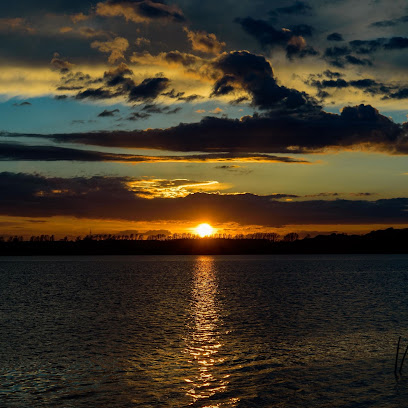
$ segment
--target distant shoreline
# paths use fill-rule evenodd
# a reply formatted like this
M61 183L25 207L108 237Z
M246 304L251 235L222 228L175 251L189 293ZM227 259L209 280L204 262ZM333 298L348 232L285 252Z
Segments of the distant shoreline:
M282 241L275 242L267 239L238 239L216 238L158 240L100 240L86 239L78 241L56 241L36 242L30 241L0 242L0 256L68 255L181 255L233 255L286 254L408 254L408 229L391 229L375 231L365 235L350 235L340 234L322 235L312 238L306 238L292 242Z

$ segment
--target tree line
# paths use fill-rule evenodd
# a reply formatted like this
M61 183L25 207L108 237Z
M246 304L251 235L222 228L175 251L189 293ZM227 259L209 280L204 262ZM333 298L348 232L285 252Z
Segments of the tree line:
M85 236L80 236L72 237L66 236L60 239L56 239L54 234L50 235L44 234L32 236L28 239L20 235L13 235L6 237L0 235L0 242L6 242L13 243L29 241L30 242L50 242L61 241L65 242L96 241L138 241L142 240L153 241L165 241L185 239L203 239L199 235L190 233L176 233L168 235L164 234L150 235L133 233L131 234L89 234ZM260 233L244 234L229 234L225 233L213 234L204 238L211 239L250 240L265 240L273 242L277 242L281 241L286 242L293 242L299 239L299 235L293 232L283 235L273 232L258 232Z

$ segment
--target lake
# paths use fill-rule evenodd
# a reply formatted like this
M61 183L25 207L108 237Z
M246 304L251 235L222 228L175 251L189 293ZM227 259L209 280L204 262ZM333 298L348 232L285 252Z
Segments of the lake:
M405 407L408 400L408 360L401 376L393 376L397 338L402 335L400 359L408 343L408 255L287 255L273 256L220 256L16 257L0 257L0 407L7 407L269 407Z

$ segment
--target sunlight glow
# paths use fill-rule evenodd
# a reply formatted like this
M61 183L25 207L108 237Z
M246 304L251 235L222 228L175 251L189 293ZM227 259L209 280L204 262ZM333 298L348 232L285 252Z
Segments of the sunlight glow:
M203 237L208 236L213 234L214 230L209 224L205 223L198 225L195 229L196 233L201 237Z

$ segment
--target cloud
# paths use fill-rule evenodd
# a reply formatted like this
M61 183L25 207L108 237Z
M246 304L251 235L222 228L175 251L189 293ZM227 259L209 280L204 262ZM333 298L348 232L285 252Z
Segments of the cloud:
M304 159L284 156L277 156L265 154L225 153L202 154L167 156L152 156L128 154L119 154L77 149L55 146L37 146L14 143L0 143L0 161L12 161L16 160L25 161L66 161L99 162L147 163L211 163L234 162L244 162L285 163L309 164L311 163Z
M129 93L129 101L133 102L147 100L151 100L157 98L169 85L170 81L168 78L160 77L154 78L147 78L142 81L139 85L135 85L130 88Z
M128 182L129 189L135 193L139 197L150 199L159 198L172 198L185 197L192 193L215 191L219 191L230 187L229 185L223 184L216 181L199 181L184 179L169 180L165 179L145 178Z
M226 43L218 41L215 34L210 34L203 31L198 31L194 32L189 30L185 27L184 30L187 34L188 39L189 39L194 50L199 51L206 53L218 55L226 45Z
M89 27L80 27L78 30L79 34L84 37L87 38L101 37L102 38L110 38L113 36L112 33L107 32L103 30L97 30L93 28ZM110 51L106 51L104 52L108 52Z
M181 10L176 5L168 5L160 0L130 0L126 1L120 0L107 0L109 1L96 3L96 14L106 17L122 17L129 21L137 23L148 22L156 20L163 21L184 22L185 18Z
M215 83L213 91L213 96L221 96L230 94L239 89L243 90L252 96L252 102L254 106L263 109L308 110L316 108L316 102L311 97L304 93L278 85L273 73L271 65L263 56L252 54L247 51L234 51L229 53L224 53L213 63L213 67L223 74Z
M172 108L169 106L165 106L153 104L148 104L142 107L142 111L150 113L167 114L174 114L179 112L182 108L178 106Z
M395 84L386 84L370 78L366 78L355 80L345 80L339 77L335 77L331 72L331 78L335 78L337 79L321 80L312 75L306 83L317 88L320 91L324 89L335 89L356 88L372 96L377 95L382 96L382 100L393 99L408 99L408 87Z
M0 31L3 32L17 32L31 34L33 34L37 31L29 25L26 20L26 19L18 17L19 18L0 18Z
M408 48L408 38L404 37L393 37L389 39L389 40L384 46L385 49L393 50L404 49Z
M311 37L314 33L315 29L311 26L306 24L298 24L296 25L291 25L289 28L292 33L297 36L307 36Z
M155 100L169 85L170 79L159 76L152 78L146 78L141 82L137 84L132 78L133 72L124 62L115 67L107 71L106 70L102 78L92 78L88 75L81 72L73 73L69 72L61 78L61 85L58 86L57 90L81 90L75 95L75 99L81 100L90 99L97 100L110 99L120 97L124 97L130 102L145 102Z
M70 178L47 177L38 175L0 173L0 188L3 193L0 197L0 215L31 217L72 216L79 218L108 219L135 221L152 221L165 220L194 221L205 218L213 222L236 222L242 225L261 225L271 227L280 227L285 225L328 224L408 224L407 198L384 199L375 201L353 200L338 200L280 201L278 195L260 196L252 194L234 194L196 193L174 198L163 198L163 195L149 199L137 196L142 180L125 177L107 177L97 176L89 178L80 177ZM185 180L169 180L167 181L156 181L158 190L172 192L176 188L189 183Z
M19 103L13 103L13 106L18 107L29 106L33 105L30 102L26 101Z
M152 116L150 115L152 114L141 112L132 112L126 119L126 120L133 121L141 120L146 119Z
M75 14L70 16L71 21L75 24L80 22L85 21L89 19L89 16L86 15L82 12Z
M223 111L224 110L218 107L216 108L211 111L209 111L209 113L218 114L222 113Z
M70 27L65 26L67 27L62 27L60 28L60 32L64 34L65 33L71 32L74 30L72 29L74 28Z
M135 41L135 45L139 47L146 46L150 45L151 43L152 42L148 39L143 37L138 37Z
M113 64L119 60L124 59L124 52L128 49L129 45L128 40L122 37L118 37L111 41L102 42L100 41L95 41L91 43L91 48L97 48L99 51L110 54L108 61L109 63Z
M51 64L54 69L58 70L62 73L66 73L71 70L74 66L75 65L71 63L60 57L59 53L54 53L54 55L51 61Z
M99 114L98 113L98 117L112 117L117 115L115 114L120 112L120 110L119 109L115 109L110 111L105 109L104 111Z
M379 28L392 27L402 23L407 23L408 21L408 16L402 16L402 17L394 19L389 20L385 20L377 21L371 24L370 23L370 27Z
M408 48L408 38L404 37L393 37L389 38L378 38L374 40L354 40L349 42L349 44L353 50L358 54L371 54L376 52L379 50L397 50L404 49Z
M344 66L349 64L353 65L368 66L372 65L372 61L366 58L362 59L351 55L352 49L346 46L339 47L335 46L333 47L326 48L324 55L324 58L332 65L339 68L343 68Z
M246 116L240 119L232 119L216 117L205 117L198 123L185 123L165 129L154 129L126 131L60 134L42 136L58 142L65 142L114 147L147 148L189 152L201 151L206 152L275 153L314 153L328 150L349 149L363 149L379 151L391 154L408 154L408 141L405 135L405 125L398 125L369 105L358 105L360 106L344 107L340 115L317 110L298 113L271 112L263 115Z
M263 48L272 47L282 47L286 49L288 59L295 56L302 58L309 55L316 55L319 53L307 44L305 40L301 35L295 35L295 33L290 30L285 28L278 30L266 21L262 20L256 20L250 17L238 18L235 21L240 24L245 31L256 39Z
M112 93L111 91L101 88L91 88L84 91L79 92L75 97L75 99L79 100L90 99L96 100L103 99L108 99L116 97L120 95L121 94L116 93ZM58 89L62 90L62 87Z
M343 36L339 33L334 32L334 33L328 35L327 38L328 41L334 41L338 42L340 41L344 41Z

